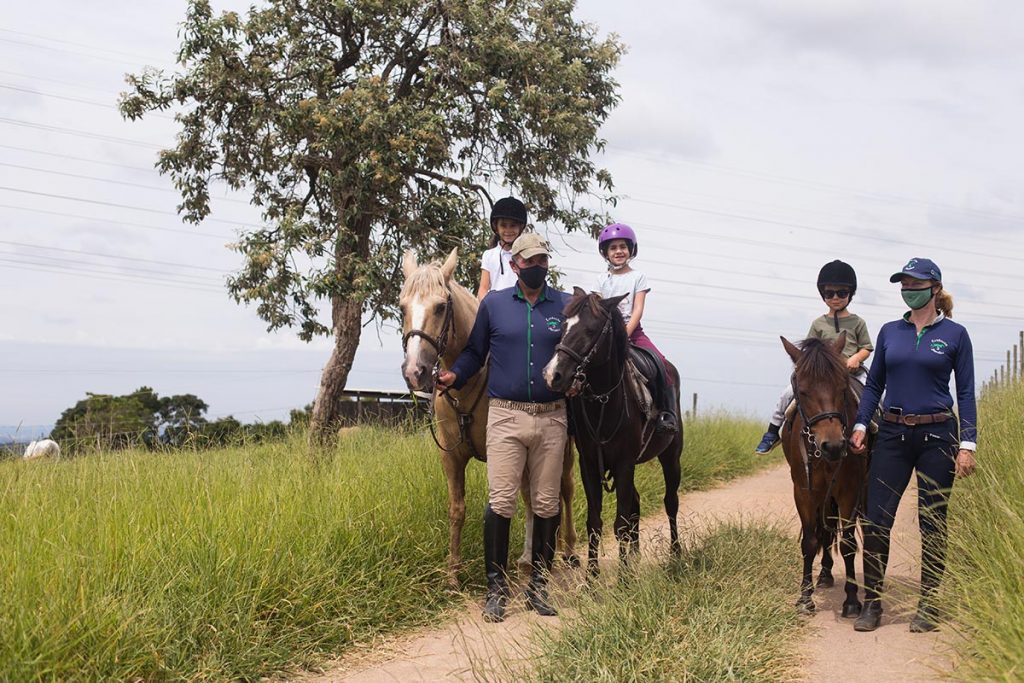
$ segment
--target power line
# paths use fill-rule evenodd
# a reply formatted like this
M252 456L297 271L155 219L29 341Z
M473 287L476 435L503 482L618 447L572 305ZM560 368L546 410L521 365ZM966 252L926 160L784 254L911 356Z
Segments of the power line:
M34 82L47 82L74 88L87 90L91 90L95 92L100 92L112 98L117 96L117 93L112 92L110 89L76 82L58 79L32 74L28 74L4 69L0 69L0 74L17 77Z
M225 290L201 285L193 285L178 283L171 281L156 280L149 278L133 277L129 275L118 277L107 274L101 275L91 274L84 271L38 267L31 267L27 265L15 265L23 262L14 262L0 267L6 269L77 276L89 279L138 284L162 287L169 287L180 290L185 289L208 292Z
M30 166L4 162L0 162L0 166L60 176L131 187L175 194L180 197L179 191L173 188L164 187L98 177ZM228 197L210 197L222 201L247 205L251 204L244 200Z
M89 132L76 129L37 123L5 117L0 117L0 123L16 126L31 128L61 134L116 143L161 150L165 146L149 142Z
M116 105L110 103L64 95L60 95L27 88L0 83L0 89L5 89L28 94L84 104L92 106L120 111ZM157 112L152 112L147 115L152 117L167 120L176 120L171 116Z
M12 145L0 144L0 148L57 158L125 169L135 171L159 174L159 172L156 168L131 165L105 161L96 159L52 152L25 147L16 146Z
M965 214L1005 220L1024 221L1024 217L966 208L944 203L892 194L875 193L853 188L790 177L770 174L692 160L678 159L661 159L609 144L608 147L626 155L640 158L657 165L669 165L678 166L683 165L703 167L711 170L763 180L769 182L794 185L843 193L864 198L891 203L905 203L922 205Z
M71 218L93 222L100 222L104 224L123 226L135 229L157 231L220 239L233 239L232 236L191 230L168 228L116 221L104 218L95 217L78 214L59 212L35 208L4 204L0 204L0 208L40 214Z
M179 216L175 212L121 204L52 193L34 191L0 185L0 190L45 197L85 203L97 205L132 210L163 215ZM216 222L252 228L259 227L253 223L208 217L204 221Z
M55 247L44 245L12 241L0 240L0 244L4 244L28 248L69 253L136 262L150 263L181 268L210 271L226 275L229 271L219 268L180 263L111 254Z
M115 264L105 264L45 255L23 254L15 252L8 252L0 251L0 257L15 257L1 260L12 263L56 267L60 264L66 264L77 268L76 272L86 272L119 276L144 277L158 276L160 281L177 282L200 285L214 285L223 284L222 280L201 275L179 274L134 266L123 266ZM94 268L114 269L112 270L98 270ZM83 268L83 266L95 267L89 269Z
M729 212L698 208L677 204L635 198L624 196L621 200L679 209L685 211L735 219L768 224L785 227L789 227L822 233L849 236L850 230L839 230L816 227L790 221L762 218ZM921 247L920 242L914 242L866 234L857 234L858 238L916 247ZM956 249L959 253L1014 261L1024 261L1024 258L1007 256L973 251L957 247Z

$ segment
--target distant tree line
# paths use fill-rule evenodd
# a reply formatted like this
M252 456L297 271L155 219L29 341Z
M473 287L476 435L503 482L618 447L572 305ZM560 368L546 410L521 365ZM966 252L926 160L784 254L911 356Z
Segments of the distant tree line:
M290 412L290 424L278 420L245 424L230 415L213 420L206 418L208 404L193 393L161 397L151 388L143 386L129 394L119 396L91 393L61 414L51 434L52 438L70 451L92 450L117 450L131 447L162 448L204 448L265 441L283 436L291 425L308 424L311 406Z

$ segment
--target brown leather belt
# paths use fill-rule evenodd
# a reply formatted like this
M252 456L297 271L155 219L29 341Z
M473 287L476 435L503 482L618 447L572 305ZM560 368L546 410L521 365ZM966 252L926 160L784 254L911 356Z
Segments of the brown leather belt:
M909 414L899 414L888 412L884 412L882 416L884 421L910 426L939 423L947 421L955 417L950 413L941 413L921 415Z
M565 407L565 402L563 398L552 402L541 403L513 401L505 399L495 398L490 398L489 403L490 406L521 411L533 415L545 413L557 410Z

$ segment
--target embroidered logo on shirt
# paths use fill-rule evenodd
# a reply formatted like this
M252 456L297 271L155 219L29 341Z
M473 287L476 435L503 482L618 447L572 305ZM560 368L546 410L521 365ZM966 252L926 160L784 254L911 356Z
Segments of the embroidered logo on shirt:
M545 321L548 329L552 332L561 333L562 320L557 317L549 317L545 319Z
M929 347L932 352L937 354L944 355L947 348L948 348L948 344L944 341L940 339L935 339L930 342Z

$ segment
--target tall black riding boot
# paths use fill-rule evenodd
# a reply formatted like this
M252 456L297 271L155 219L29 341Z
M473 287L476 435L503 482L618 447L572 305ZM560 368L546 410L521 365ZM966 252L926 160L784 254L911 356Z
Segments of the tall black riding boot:
M547 583L553 563L557 534L561 515L556 515L545 519L535 515L532 539L532 575L526 591L527 606L542 616L554 616L558 613L550 604L547 591Z
M881 616L883 611L880 598L888 556L889 544L887 535L871 527L869 523L864 532L864 570L865 604L861 614L855 622L854 627L855 631L874 631L880 624Z
M655 383L655 393L654 400L657 405L658 413L656 432L671 433L678 431L679 426L676 407L677 403L675 389L668 381L667 369L664 364L658 362L658 373Z
M922 558L920 599L917 611L909 626L911 632L919 633L937 630L941 612L937 603L937 592L945 566L945 555L946 545L944 519L940 530L927 529L922 535Z
M497 514L488 504L485 511L484 528L484 547L487 588L486 600L482 615L484 620L490 622L502 622L505 616L505 608L510 592L506 576L509 542L510 519Z

